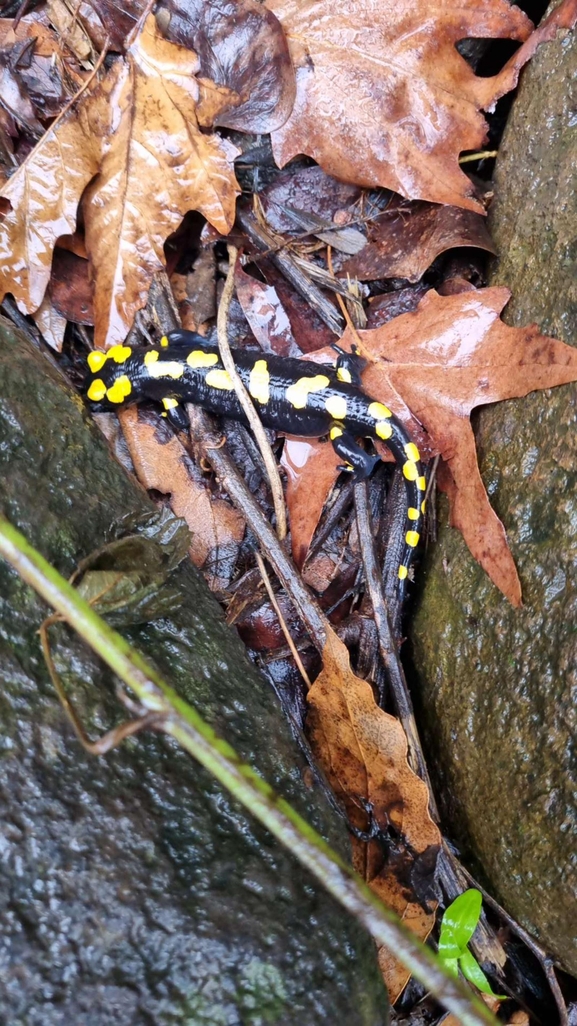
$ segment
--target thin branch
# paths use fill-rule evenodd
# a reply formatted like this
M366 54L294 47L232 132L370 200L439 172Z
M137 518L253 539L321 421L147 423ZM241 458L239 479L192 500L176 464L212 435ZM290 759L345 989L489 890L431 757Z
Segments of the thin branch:
M253 405L252 400L239 375L233 359L228 339L228 315L234 288L234 280L236 261L238 252L236 247L228 244L229 268L219 306L217 320L218 344L223 364L233 383L236 393L258 445L267 471L277 523L277 533L280 540L285 539L287 532L286 512L282 485L276 461L262 423Z
M302 662L300 655L283 616L270 582L263 559L259 553L255 551L255 557L260 574L271 603L278 619L289 649L305 683L309 691L311 687L311 681Z

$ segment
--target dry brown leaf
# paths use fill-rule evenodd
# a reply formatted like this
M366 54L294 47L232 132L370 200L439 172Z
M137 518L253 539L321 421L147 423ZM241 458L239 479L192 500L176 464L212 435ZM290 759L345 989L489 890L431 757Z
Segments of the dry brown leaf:
M454 247L476 247L495 254L495 250L483 217L475 212L457 207L435 205L422 202L407 202L399 199L390 204L384 212L368 224L368 244L356 255L335 265L340 272L364 280L370 280L396 276L416 283L439 255Z
M137 475L144 487L170 496L170 504L174 514L185 519L191 531L190 555L196 566L203 570L210 588L217 591L227 587L236 562L238 547L244 536L245 524L241 515L225 501L211 494L201 474L172 430L167 426L159 426L157 414L151 421L145 412L132 407L120 412L123 431Z
M194 111L199 92L194 74L199 65L195 55L159 37L152 14L130 49L126 60L118 59L100 83L91 86L70 111L57 121L0 193L12 206L0 226L0 295L12 291L22 312L33 313L42 301L49 278L53 248L59 236L75 232L78 201L82 192L87 246L94 272L95 344L100 347L124 340L136 311L145 305L151 278L164 264L163 243L189 209L199 210L220 231L226 233L233 224L237 187L232 164L237 149L216 136L201 132Z
M426 429L432 445L444 458L450 479L445 483L451 503L451 523L461 531L470 550L500 590L515 606L521 603L520 583L502 524L492 509L478 469L470 412L476 407L577 380L577 350L557 340L539 334L535 325L515 329L504 324L499 315L511 295L506 288L493 288L440 297L433 289L424 297L415 313L405 314L377 329L361 331L363 353L370 361L363 374L363 387L368 393L388 403L404 419L404 413L395 406L398 394ZM343 340L349 344L355 340L346 332Z
M407 761L407 740L399 722L377 706L371 686L352 673L347 649L330 629L323 655L323 668L308 694L309 710L307 728L312 747L337 797L346 809L350 821L357 830L367 832L372 824L377 825L383 837L367 841L353 838L353 859L355 867L371 887L404 918L405 924L421 937L426 937L434 922L434 872L441 841L440 833L429 815L427 786L411 770ZM394 999L402 990L409 976L384 952L381 957ZM391 846L387 858L384 853L384 839Z
M503 0L489 0L481 5L475 0L452 0L433 8L427 0L383 4L382 0L267 0L267 6L277 15L286 32L297 75L297 96L291 116L273 135L273 150L280 167L300 152L313 157L326 172L344 180L367 186L384 186L407 197L481 210L469 179L458 166L460 152L480 148L486 136L486 124L480 110L486 110L515 83L518 67L491 78L478 78L454 46L465 37L527 38L532 24L519 9Z

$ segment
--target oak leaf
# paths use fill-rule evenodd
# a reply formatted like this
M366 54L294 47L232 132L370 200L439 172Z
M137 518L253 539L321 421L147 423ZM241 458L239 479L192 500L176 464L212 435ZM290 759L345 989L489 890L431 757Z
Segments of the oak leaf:
M74 233L79 200L82 194L87 248L93 267L96 346L124 340L136 311L144 306L153 274L164 266L163 243L189 209L199 210L219 231L226 233L233 224L237 189L233 166L236 149L218 136L201 132L194 114L200 91L195 76L199 62L193 53L166 41L157 33L153 15L149 17L124 59L118 59L102 80L86 89L75 105L57 120L0 193L11 206L0 226L0 296L12 291L21 312L32 313L41 305L49 279L53 249L59 236Z
M521 11L504 0L489 0L481 5L475 0L450 0L435 7L426 0L383 4L382 0L267 0L267 7L277 15L286 32L297 76L297 96L290 119L272 135L275 158L281 167L299 152L314 158L326 172L344 180L367 186L384 186L407 197L483 210L474 197L471 181L458 167L459 152L478 149L486 137L486 123L480 111L489 109L514 83L518 67L488 79L476 76L454 45L465 37L527 38L532 24Z
M434 873L442 836L429 815L429 796L427 786L412 770L407 761L407 741L400 722L377 706L370 684L356 676L351 669L347 648L330 629L323 653L323 668L308 694L307 732L314 752L340 802L345 806L350 823L360 832L367 833L376 827L382 836L372 839L352 838L354 866L374 891L403 918L406 926L422 938L428 935L435 920ZM390 954L380 951L380 961L394 1001L410 977ZM389 858L385 853L384 838L389 840Z

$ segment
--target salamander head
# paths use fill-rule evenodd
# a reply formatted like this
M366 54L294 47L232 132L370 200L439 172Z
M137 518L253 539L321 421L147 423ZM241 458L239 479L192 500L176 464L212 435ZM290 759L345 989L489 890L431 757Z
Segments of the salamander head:
M132 354L131 346L115 345L106 352L96 350L90 353L87 359L89 370L86 380L86 393L92 408L96 412L103 412L116 409L122 404L130 400L133 387L125 365L127 360Z

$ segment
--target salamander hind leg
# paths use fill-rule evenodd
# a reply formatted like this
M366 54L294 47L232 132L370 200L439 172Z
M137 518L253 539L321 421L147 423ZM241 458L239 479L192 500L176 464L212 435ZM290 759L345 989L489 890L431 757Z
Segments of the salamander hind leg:
M329 434L334 450L345 462L339 469L347 471L353 474L355 480L361 480L369 477L375 466L380 460L379 455L370 455L362 448L351 433L346 431L340 424L332 423Z

